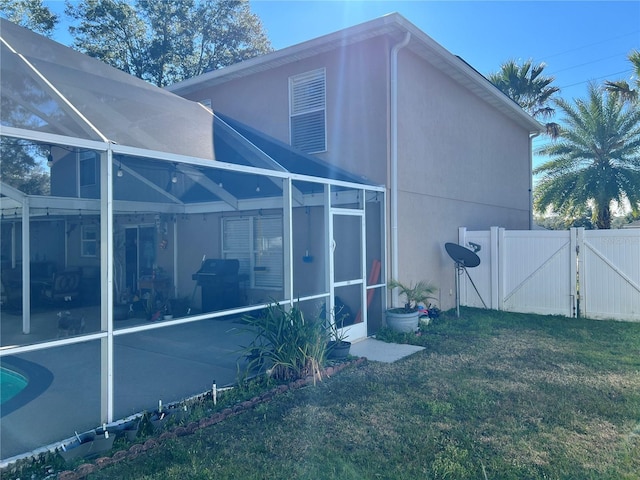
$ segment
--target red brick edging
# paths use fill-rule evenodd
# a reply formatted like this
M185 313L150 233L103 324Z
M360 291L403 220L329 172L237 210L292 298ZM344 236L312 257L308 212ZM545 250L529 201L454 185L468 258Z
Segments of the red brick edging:
M74 470L61 471L58 475L58 480L81 480L90 474L96 471L125 460L132 460L149 450L157 448L168 440L192 434L196 431L219 423L228 418L244 412L259 404L272 400L276 395L305 386L314 384L316 380L311 376L297 380L285 385L280 385L258 396L199 420L198 422L192 422L185 426L177 426L168 431L164 432L157 437L149 438L143 443L134 444L127 450L122 450L115 453L110 457L99 457L91 463L86 463L79 466ZM362 357L351 361L328 367L323 370L323 376L329 377L349 366L359 366L367 362L366 358Z

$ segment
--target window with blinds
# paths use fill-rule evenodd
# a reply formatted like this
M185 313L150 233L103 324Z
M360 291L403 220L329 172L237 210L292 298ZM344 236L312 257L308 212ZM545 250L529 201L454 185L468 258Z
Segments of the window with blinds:
M223 244L223 258L228 259L237 258L240 263L239 275L248 275L252 287L263 288L283 289L283 239L282 216L274 215L270 216L229 217L222 218Z
M297 75L289 78L290 99L290 134L292 146L306 153L316 153L326 151L326 73L324 68Z

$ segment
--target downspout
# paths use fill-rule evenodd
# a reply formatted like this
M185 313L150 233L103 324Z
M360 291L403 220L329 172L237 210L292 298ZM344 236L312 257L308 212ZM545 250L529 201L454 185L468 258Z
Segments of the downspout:
M538 132L529 135L529 148L530 172L529 199L529 206L530 210L529 219L529 230L532 230L534 225L533 218L533 210L534 212L533 203L533 173L532 175L533 167L533 140L541 134Z
M390 140L390 212L391 234L391 278L398 279L398 173L398 101L397 97L398 89L398 83L397 79L398 71L398 52L407 45L411 38L410 32L406 32L405 38L399 43L394 46L391 51L390 68L390 121L391 125ZM393 294L392 301L393 306L397 304L397 289L395 289Z

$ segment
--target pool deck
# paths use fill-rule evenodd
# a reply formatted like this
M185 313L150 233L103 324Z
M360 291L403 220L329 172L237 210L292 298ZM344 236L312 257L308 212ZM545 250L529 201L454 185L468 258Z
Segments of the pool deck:
M209 389L214 379L218 387L236 384L241 363L240 345L246 345L251 340L238 323L228 320L208 320L118 337L114 338L114 394L115 404L114 419L122 419L143 411L156 409L159 400L166 404L196 395ZM74 345L24 354L19 357L50 369L53 380L49 386L36 397L0 418L0 467L30 452L54 447L75 434L95 428L100 417L100 382L97 374L100 370L100 346L98 340ZM389 344L369 338L352 344L351 354L375 361L392 362L423 349L415 346ZM176 399L175 392L184 392Z

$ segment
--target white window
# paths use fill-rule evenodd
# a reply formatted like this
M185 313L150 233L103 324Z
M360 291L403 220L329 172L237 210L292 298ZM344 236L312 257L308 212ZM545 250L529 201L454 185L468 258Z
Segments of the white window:
M306 153L316 153L326 151L326 73L324 68L297 75L289 78L290 101L290 137L292 146Z
M238 259L240 263L239 274L249 276L251 287L279 289L283 288L283 239L282 216L278 215L261 216L235 217L224 217L222 221L223 245L222 252L224 259Z
M98 229L97 225L82 225L81 230L81 257L97 257L98 253Z

